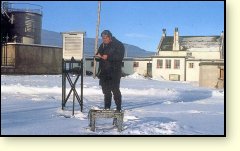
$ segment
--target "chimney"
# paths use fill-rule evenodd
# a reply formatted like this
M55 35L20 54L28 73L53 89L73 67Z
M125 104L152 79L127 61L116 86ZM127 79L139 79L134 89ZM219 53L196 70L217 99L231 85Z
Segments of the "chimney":
M166 28L162 29L162 37L166 37L166 29L164 29Z
M176 26L174 33L174 37L173 46L173 50L177 50L176 51L180 50L179 41L179 34L178 29Z
M161 48L163 41L166 36L166 29L164 27L162 30L162 36L157 49L158 53L157 51L158 56L161 50Z

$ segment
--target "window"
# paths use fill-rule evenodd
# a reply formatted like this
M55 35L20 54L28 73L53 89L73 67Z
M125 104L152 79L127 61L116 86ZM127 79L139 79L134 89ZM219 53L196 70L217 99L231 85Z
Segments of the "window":
M122 62L122 67L124 67L124 62Z
M165 68L167 69L171 69L171 60L169 59L164 60L166 61L165 64Z
M139 62L134 62L133 65L133 67L139 67Z
M174 60L174 69L180 69L180 60Z
M93 67L94 66L94 62L92 61L91 63L91 67Z
M189 63L189 68L194 68L194 63Z
M219 79L222 79L223 81L224 77L224 69L220 69L220 75Z
M158 59L157 62L157 68L163 68L163 60L162 59Z

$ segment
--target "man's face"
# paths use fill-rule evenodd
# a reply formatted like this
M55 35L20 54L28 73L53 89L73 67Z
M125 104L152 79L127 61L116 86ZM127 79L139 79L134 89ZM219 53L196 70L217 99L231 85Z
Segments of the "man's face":
M110 37L106 35L102 35L102 39L104 44L109 44L111 42L111 38Z

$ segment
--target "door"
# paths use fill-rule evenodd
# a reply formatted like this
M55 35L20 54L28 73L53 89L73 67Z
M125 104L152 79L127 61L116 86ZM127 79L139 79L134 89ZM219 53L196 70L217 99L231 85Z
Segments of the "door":
M152 63L147 63L147 75L148 77L152 77Z

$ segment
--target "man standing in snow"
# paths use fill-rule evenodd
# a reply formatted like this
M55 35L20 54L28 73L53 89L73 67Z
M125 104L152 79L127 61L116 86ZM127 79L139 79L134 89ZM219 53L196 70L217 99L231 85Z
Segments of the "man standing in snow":
M117 112L121 112L122 97L121 94L119 87L120 89L120 81L122 73L121 66L122 68L122 61L124 56L125 50L124 45L114 37L113 37L111 32L108 30L104 30L101 34L102 40L103 42L100 46L96 55L97 61L99 61L99 67L97 75L100 80L99 83L102 87L102 91L104 95L104 109L110 109L111 106L112 94L113 93L114 98L116 106L116 110Z

